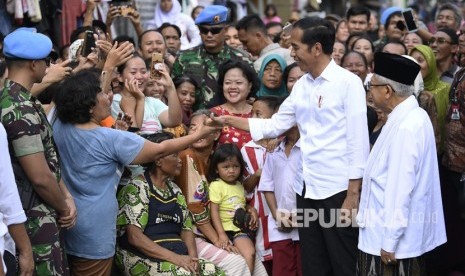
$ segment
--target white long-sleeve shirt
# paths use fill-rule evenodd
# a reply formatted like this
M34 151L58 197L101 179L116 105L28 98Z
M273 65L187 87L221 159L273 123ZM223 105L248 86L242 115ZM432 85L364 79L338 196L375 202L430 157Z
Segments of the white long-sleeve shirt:
M22 223L26 221L26 217L24 212L18 192L12 167L8 148L7 135L5 130L2 124L0 124L0 202L0 239L3 239L8 230L6 226ZM7 250L13 254L15 253L14 243L7 234L5 245L5 250ZM1 252L3 256L3 252Z
M359 249L369 254L379 256L382 249L388 252L394 252L397 259L411 258L419 256L446 242L446 237L443 213L434 133L431 122L426 112L418 106L415 96L411 96L395 107L389 115L386 123L370 154L363 180L359 211L357 221L360 227L359 232Z
M290 213L297 208L296 199L296 194L293 187L294 182L293 177L301 165L300 144L298 140L291 150L289 156L286 155L285 150L285 142L281 143L274 152L268 154L267 158L262 171L258 188L259 192L273 192L276 200L277 210L283 210ZM271 242L275 242L290 239L297 241L300 239L296 228L288 233L279 231L278 228L277 222L270 213L268 217L268 225L269 239Z
M305 198L318 199L325 199L347 189L349 180L362 178L365 165L369 152L369 142L367 124L365 92L360 78L339 66L332 59L320 76L315 79L308 73L298 80L294 86L293 91L280 107L279 111L270 119L249 119L249 125L252 138L257 141L265 137L277 137L296 124L299 128L303 167L301 174L296 174L303 179L295 181L295 192L301 195L304 180L306 187Z

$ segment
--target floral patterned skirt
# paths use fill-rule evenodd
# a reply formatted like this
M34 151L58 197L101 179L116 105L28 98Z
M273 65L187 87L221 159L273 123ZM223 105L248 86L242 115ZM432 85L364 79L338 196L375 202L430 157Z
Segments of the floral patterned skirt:
M155 275L178 276L189 276L193 274L183 268L166 261L162 261L158 262L142 258L126 250L117 247L116 254L116 264L120 270L125 275L137 276L142 275ZM217 267L211 262L199 258L199 275L208 276L223 276L225 275L224 271Z

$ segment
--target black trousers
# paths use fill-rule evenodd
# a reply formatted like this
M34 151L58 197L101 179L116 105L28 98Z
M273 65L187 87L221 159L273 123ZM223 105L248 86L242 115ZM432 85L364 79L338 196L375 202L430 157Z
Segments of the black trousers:
M446 243L425 254L427 271L433 275L447 275L452 271L456 270L465 273L465 220L461 218L461 211L459 197L459 193L463 193L463 187L464 183L460 181L461 174L447 169L443 166L440 166L441 184L441 194L443 206L445 224L447 239Z
M17 275L17 261L14 255L7 251L4 251L3 259L5 263L7 270L6 276L13 276Z
M335 211L341 207L346 195L346 191L341 192L323 200L315 200L304 198L305 192L305 184L302 196L297 195L297 209L312 209L319 212L317 220L310 221L298 229L301 248L302 268L302 275L321 276L331 275L340 276L353 276L356 272L356 267L358 236L358 228L350 226L342 227L335 225L329 226L332 212L334 217ZM324 215L324 219L319 217Z

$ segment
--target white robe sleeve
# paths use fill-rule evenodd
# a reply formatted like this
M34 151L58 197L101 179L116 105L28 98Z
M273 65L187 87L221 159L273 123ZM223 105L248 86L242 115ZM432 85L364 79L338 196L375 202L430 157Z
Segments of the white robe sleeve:
M387 180L385 188L384 205L384 214L385 218L384 233L382 243L382 249L388 252L395 252L399 241L403 234L408 224L409 213L411 212L410 207L411 195L417 183L415 173L419 158L418 154L420 151L421 146L419 141L424 141L423 133L416 133L402 126L399 131L393 136L390 151L389 149Z

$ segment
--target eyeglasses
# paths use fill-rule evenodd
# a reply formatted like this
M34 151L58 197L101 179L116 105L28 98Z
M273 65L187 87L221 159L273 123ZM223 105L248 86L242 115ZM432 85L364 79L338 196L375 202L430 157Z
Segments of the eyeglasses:
M370 91L371 87L375 87L388 86L388 84L372 84L371 81L368 81L365 85L364 83L364 87L367 92Z
M206 35L210 32L214 35L215 35L221 32L224 28L225 27L213 27L207 28L203 26L198 26L200 33Z
M442 44L447 43L451 44L451 41L449 41L442 37L436 38L432 37L428 42L429 45L431 45L435 43L436 41L437 43L438 44Z

